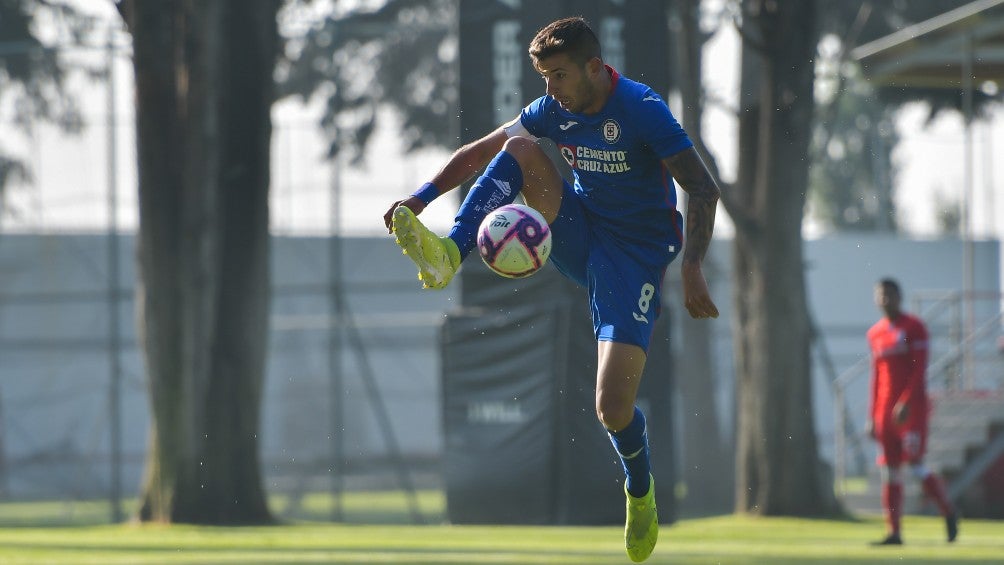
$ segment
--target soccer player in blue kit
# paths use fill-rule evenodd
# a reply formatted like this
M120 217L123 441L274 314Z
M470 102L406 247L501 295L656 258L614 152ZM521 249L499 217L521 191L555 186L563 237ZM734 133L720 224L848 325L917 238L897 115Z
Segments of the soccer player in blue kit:
M531 62L544 80L547 93L530 104L515 119L456 151L439 172L410 197L394 203L384 216L386 226L418 268L424 288L444 288L476 244L476 233L483 218L491 211L514 200L518 193L549 222L554 240L550 259L561 273L588 289L598 352L595 410L623 463L627 504L625 539L627 553L635 563L649 558L658 538L658 520L644 414L634 405L654 323L660 311L662 279L669 264L681 251L684 304L693 318L713 318L719 316L702 271L702 261L711 240L719 189L695 148L660 96L649 87L622 76L602 61L599 42L583 17L558 19L537 32L529 47ZM416 217L433 199L470 179L483 169L457 213L455 225L445 238L433 234ZM552 139L572 168L575 184L570 186L535 140L545 137ZM685 247L682 216L676 209L674 178L688 195Z

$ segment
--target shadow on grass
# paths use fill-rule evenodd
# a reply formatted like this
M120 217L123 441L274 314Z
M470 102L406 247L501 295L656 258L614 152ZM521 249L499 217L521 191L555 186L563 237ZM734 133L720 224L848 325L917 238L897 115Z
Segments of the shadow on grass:
M416 522L405 494L399 491L353 492L344 494L336 521L332 497L327 493L315 493L293 499L284 495L269 496L269 505L278 525L302 522L390 525L442 524L445 520L445 501L440 491L419 491L418 498L421 522ZM34 500L0 502L0 528L86 527L115 524L112 504L107 500ZM132 520L139 502L134 498L122 500L120 508L126 522Z

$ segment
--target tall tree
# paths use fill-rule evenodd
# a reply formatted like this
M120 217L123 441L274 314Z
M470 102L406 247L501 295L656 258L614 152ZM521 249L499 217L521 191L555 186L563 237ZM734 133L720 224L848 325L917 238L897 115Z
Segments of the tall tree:
M270 109L274 96L273 72L279 44L276 20L280 0L157 1L123 0L118 5L134 40L139 171L138 300L140 336L145 358L152 412L151 438L139 513L141 520L217 524L265 523L271 521L262 486L258 456L259 420L264 373L269 297L268 199L271 126Z
M685 513L706 514L727 512L734 504L733 492L720 486L732 482L734 463L733 452L719 423L716 395L717 383L710 376L715 373L709 369L714 366L711 327L706 320L695 320L687 316L681 316L680 349L689 353L675 358L679 375L706 375L710 377L677 379L680 395L685 398L688 409L681 414L683 435L682 440L683 480L686 486L686 498L682 503ZM701 0L676 0L673 4L672 27L675 39L675 83L679 89L682 104L681 123L692 138L701 140L705 93L702 84L702 49L712 34L701 28ZM713 258L709 257L709 278L715 278ZM699 145L705 159L709 160L705 147Z
M808 181L808 153L814 104L814 64L819 35L815 0L742 0L741 32L743 37L739 127L739 167L737 183L723 194L723 202L736 227L733 258L734 314L733 337L737 375L738 420L737 437L736 510L755 514L811 516L836 513L840 509L819 459L811 391L810 332L805 285L801 231Z
M818 3L812 0L734 0L740 11L743 42L739 113L739 169L736 183L723 187L722 202L736 226L733 258L735 322L733 326L738 404L736 483L736 510L760 514L821 515L839 512L828 474L819 462L813 416L809 354L810 336L803 267L801 232L809 180L810 141L825 140L818 147L825 149L829 141L843 134L820 121L814 137L812 131L814 108L814 75L821 29L840 37L844 54L856 45L962 5L967 0L932 0L923 4L894 0ZM960 106L958 92L885 89L868 99L880 102L877 114L851 117L852 129L867 129L888 116L889 109L907 101L924 100L930 104L932 116L942 109ZM841 110L847 86L842 68L836 94L815 118L825 122ZM703 147L698 147L713 166L714 160ZM856 146L851 133L843 139ZM883 150L892 151L894 138ZM977 106L987 101L977 97Z

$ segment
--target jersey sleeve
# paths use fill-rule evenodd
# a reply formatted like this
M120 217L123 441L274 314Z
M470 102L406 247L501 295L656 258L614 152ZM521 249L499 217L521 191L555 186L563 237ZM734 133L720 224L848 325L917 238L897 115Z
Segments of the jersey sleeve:
M538 138L529 132L523 124L519 116L518 116L510 122L504 125L504 130L508 138L517 137L525 137L536 141Z
M661 97L651 89L647 89L638 105L638 123L646 142L660 159L674 155L694 145L687 134Z
M548 100L548 96L542 96L532 102L523 109L520 114L519 121L528 133L535 138L547 137L548 126L552 112L548 111L547 104Z

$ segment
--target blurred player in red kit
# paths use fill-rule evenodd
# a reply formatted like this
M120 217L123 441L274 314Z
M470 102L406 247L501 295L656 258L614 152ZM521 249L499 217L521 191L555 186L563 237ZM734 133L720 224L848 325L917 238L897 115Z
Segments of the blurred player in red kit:
M875 288L875 303L885 315L866 332L872 358L869 433L879 444L878 464L882 475L882 503L888 529L887 536L875 545L902 545L900 528L903 504L902 465L908 465L912 474L921 481L925 495L935 502L946 521L947 539L952 543L958 535L958 521L955 509L947 496L942 480L923 464L930 406L926 390L926 370L928 358L928 332L923 322L917 317L901 310L901 288L895 280L886 278L878 282Z

